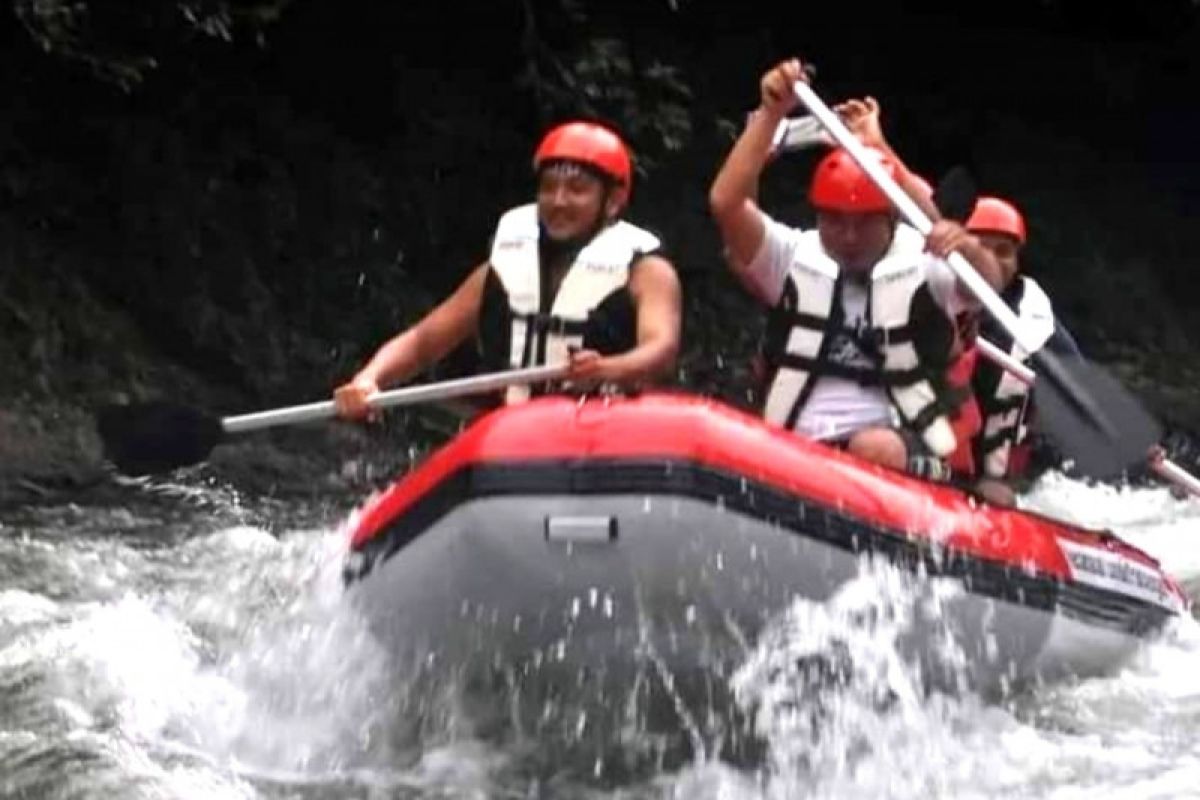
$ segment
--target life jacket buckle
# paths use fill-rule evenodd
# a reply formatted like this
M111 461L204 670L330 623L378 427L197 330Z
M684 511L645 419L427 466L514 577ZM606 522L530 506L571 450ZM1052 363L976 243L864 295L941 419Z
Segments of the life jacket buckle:
M878 363L883 361L882 350L887 344L887 329L876 328L864 319L860 318L855 323L853 330L853 336L862 353Z
M534 333L539 335L562 336L572 335L572 328L576 327L571 321L559 316L546 313L533 313L525 316L530 329Z

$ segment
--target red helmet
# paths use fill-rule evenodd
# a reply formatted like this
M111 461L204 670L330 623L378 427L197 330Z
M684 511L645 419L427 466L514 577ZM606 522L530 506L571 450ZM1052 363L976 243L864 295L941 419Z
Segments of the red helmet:
M548 161L563 160L577 162L593 167L625 188L630 188L632 175L631 158L627 147L618 135L606 127L593 123L576 121L559 125L548 132L539 145L534 156L533 165L535 171Z
M995 197L979 197L973 211L966 223L967 230L974 232L989 232L1005 234L1013 237L1023 246L1026 242L1026 227L1022 215L1012 204Z
M876 186L872 180L845 149L838 148L827 154L817 165L810 188L809 198L815 209L856 213L887 212L893 207L884 192ZM896 164L882 152L874 148L866 147L867 152L879 160L887 173L894 179L897 173Z

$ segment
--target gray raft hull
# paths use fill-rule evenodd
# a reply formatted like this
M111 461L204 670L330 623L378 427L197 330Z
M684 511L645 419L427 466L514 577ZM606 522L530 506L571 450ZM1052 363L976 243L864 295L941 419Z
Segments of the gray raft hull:
M825 602L868 567L868 558L901 564L917 587L939 569L936 555L906 553L901 545L885 553L860 541L832 545L828 535L809 535L687 496L489 496L462 503L390 557L381 560L352 589L378 636L402 664L522 664L565 674L586 670L620 674L643 670L648 660L674 676L700 671L726 676L749 656L763 627L798 601ZM999 691L1031 681L1102 674L1126 663L1144 639L1138 630L1073 613L1053 586L1021 585L1013 571L968 572L944 577L959 587L930 612L914 593L915 614L901 642L905 655L921 667L932 688Z

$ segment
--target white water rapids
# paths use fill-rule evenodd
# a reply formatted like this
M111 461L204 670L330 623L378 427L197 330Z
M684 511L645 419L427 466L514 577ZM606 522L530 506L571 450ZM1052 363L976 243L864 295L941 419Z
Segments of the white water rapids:
M779 798L1200 798L1200 628L1189 618L1145 646L1129 666L1108 677L1041 687L1003 701L924 694L893 644L912 603L937 603L942 586L915 597L910 583L888 570L869 572L826 604L797 603L772 627L734 678L737 691L756 702L758 731L768 745L762 764L750 770L709 759L604 788L524 766L524 754L479 738L446 736L413 750L392 735L398 713L383 653L342 597L342 512L291 510L284 521L274 508L244 508L226 491L159 486L124 507L58 506L0 517L0 798L287 798L580 797ZM1161 560L1165 568L1200 597L1200 501L1175 499L1166 489L1090 487L1051 474L1026 502L1047 513L1110 528ZM813 700L804 656L836 653L834 678L854 676Z

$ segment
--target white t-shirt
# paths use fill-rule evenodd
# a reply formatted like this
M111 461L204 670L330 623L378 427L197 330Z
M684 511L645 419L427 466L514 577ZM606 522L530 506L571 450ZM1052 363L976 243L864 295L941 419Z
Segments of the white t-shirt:
M892 407L885 390L879 386L864 386L852 380L834 376L818 377L796 423L796 431L807 437L820 440L842 438L860 429L892 425L894 420ZM763 214L765 233L762 246L745 271L753 290L762 301L774 307L779 301L803 231L782 224ZM914 256L924 259L927 280L933 300L952 318L973 305L959 293L953 271L943 260L920 251ZM869 286L845 280L842 291L844 325L851 330L865 325ZM854 337L836 332L828 350L828 358L835 363L857 366L874 366L877 362L862 351ZM924 241L905 238L894 243L893 248L900 247L899 241Z

